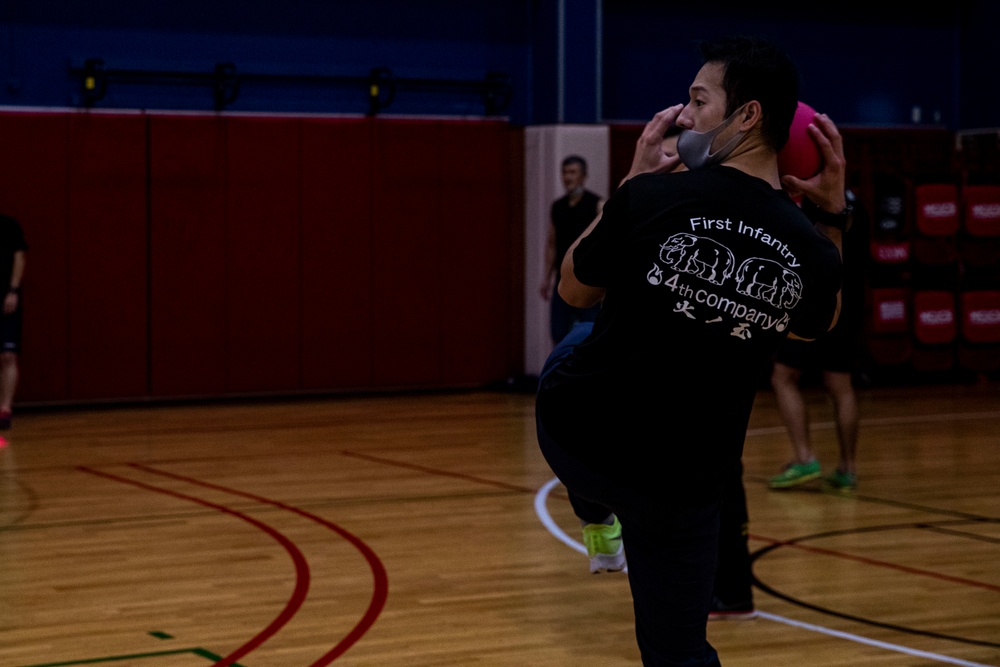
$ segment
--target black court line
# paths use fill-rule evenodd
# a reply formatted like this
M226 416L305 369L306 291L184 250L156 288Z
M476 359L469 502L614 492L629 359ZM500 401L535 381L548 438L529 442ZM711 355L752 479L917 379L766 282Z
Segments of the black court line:
M941 526L976 524L999 524L1000 519L990 519L983 517L974 517L965 521L949 521L939 523L917 522L823 532L782 541L764 547L751 553L751 568L758 559L781 548L800 545L811 540L870 532L884 532L894 530L932 530L970 539L984 539L991 543L1000 544L1000 540L942 528ZM762 581L752 572L753 585L765 593L794 605L826 615L902 633L991 648L1000 648L1000 643L903 626L843 612L811 603L782 592ZM1000 593L1000 586L937 574L897 565L872 562L876 564L952 582L962 585L977 587ZM810 550L833 555L844 556L843 552L805 547ZM871 559L850 557L867 563Z
M927 524L920 527L927 529L930 532L936 532L941 534L961 537L976 541L983 541L992 544L1000 544L1000 538L996 537L986 536L971 532L951 530L938 525Z
M832 498L878 504L927 513L958 517L963 519L991 521L1000 519L1000 517L989 517L964 511L940 508L887 498L867 495L855 492L849 493L833 493L814 486L801 486L787 489L769 489L770 492L784 494L812 494ZM758 482L767 487L768 478L745 476L745 481Z
M18 477L13 482L21 491L27 500L26 505L20 514L7 523L0 525L0 530L24 524L30 516L31 516L39 509L40 505L39 497L32 487Z

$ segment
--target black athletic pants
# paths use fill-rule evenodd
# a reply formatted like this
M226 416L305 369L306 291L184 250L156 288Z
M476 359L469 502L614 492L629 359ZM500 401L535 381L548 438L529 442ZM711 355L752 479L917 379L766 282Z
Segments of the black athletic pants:
M557 476L570 492L574 508L585 521L599 522L613 512L622 523L624 544L635 615L637 641L645 667L721 667L717 654L706 638L707 616L712 597L717 558L721 499L709 503L669 502L663 494L647 492L633 485L619 483L606 476L601 469L585 465L571 453L570 443L561 443L550 434L562 430L549 423L549 404L541 387L536 405L537 434L542 453ZM543 369L541 385L548 373L571 353L573 347L589 334L589 324L578 324L553 352Z
M748 513L745 489L742 476L742 464L737 473L727 484L721 510L718 563L714 594L725 605L734 605L753 604L751 562L748 545Z

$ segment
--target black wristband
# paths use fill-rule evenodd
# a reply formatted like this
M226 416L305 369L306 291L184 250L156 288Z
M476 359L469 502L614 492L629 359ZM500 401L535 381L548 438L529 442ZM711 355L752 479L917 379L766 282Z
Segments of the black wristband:
M19 296L20 292L20 287L10 286L8 292L9 293L18 294Z
M853 207L849 202L840 213L831 213L820 209L817 205L807 198L803 200L802 210L813 223L823 224L838 229L843 232L847 232L853 221Z

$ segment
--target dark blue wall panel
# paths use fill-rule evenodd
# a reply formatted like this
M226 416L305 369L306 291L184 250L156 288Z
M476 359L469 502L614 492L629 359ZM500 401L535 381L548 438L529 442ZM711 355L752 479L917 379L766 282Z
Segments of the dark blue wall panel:
M820 17L804 8L786 3L770 3L766 6L714 2L711 10L636 0L604 4L605 118L617 120L646 119L664 107L688 100L687 87L701 63L696 42L730 34L759 35L771 38L787 50L799 66L802 81L801 98L843 124L884 125L911 124L914 106L920 108L920 122L959 127L954 101L958 87L955 46L959 37L960 3L896 12L859 11L849 3L839 8L840 15ZM993 121L1000 123L998 112L994 110Z
M85 102L80 77L69 72L89 58L101 58L107 68L211 73L217 64L231 63L242 77L236 97L226 109L361 114L368 110L368 87L363 82L322 86L263 82L253 75L365 77L372 68L387 68L399 80L483 81L490 71L509 76L511 100L502 112L516 124L552 123L558 121L559 65L563 64L564 118L573 122L644 119L667 104L683 99L698 62L695 40L731 33L766 34L785 46L802 66L803 98L844 124L879 125L912 123L914 107L920 108L920 122L957 129L1000 125L1000 93L993 84L1000 46L992 35L1000 14L997 3L970 0L902 9L848 0L834 8L781 1L759 5L722 0L705 5L638 0L521 0L514 2L469 3L458 0L321 2L317 0L209 2L191 0L146 4L114 0L97 3L56 0L45 3L13 0L0 5L0 105L76 106ZM197 85L112 84L97 107L213 110L210 81ZM482 115L487 111L481 95L473 92L432 93L400 88L386 113L397 115ZM591 24L599 19L603 41L587 42ZM603 118L594 118L594 94L601 89ZM557 49L560 33L568 38L562 60ZM589 65L600 52L602 65Z
M513 97L506 114L524 117L527 97L523 92L528 69L527 26L524 3L496 3L492 6L448 0L414 3L381 0L377 2L272 2L209 3L184 0L139 10L136 3L110 0L101 3L51 2L43 9L27 2L7 3L0 11L0 48L13 55L2 60L7 85L0 92L0 105L82 105L80 78L68 75L68 67L81 68L87 59L100 58L108 69L178 71L210 74L217 63L233 63L238 73L252 77L241 82L238 95L228 110L302 111L332 113L365 113L368 108L368 87L364 82L347 84L297 85L259 82L252 75L366 77L372 68L387 68L400 80L483 81L489 72L503 72L523 90ZM210 84L157 86L119 83L111 85L98 107L212 110L214 105ZM431 93L400 89L389 111L395 114L483 115L485 107L480 93Z

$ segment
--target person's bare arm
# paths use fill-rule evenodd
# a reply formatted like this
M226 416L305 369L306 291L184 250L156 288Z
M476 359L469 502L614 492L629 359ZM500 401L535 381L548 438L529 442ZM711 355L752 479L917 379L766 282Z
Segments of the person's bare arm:
M22 281L26 263L26 253L22 250L14 253L12 273L9 285L10 289L6 295L3 302L3 312L8 315L16 310L20 296L19 290Z
M540 289L540 294L544 300L549 300L552 295L553 284L556 272L560 268L555 266L556 254L556 237L554 225L550 222L548 228L545 250L544 265L544 274Z

